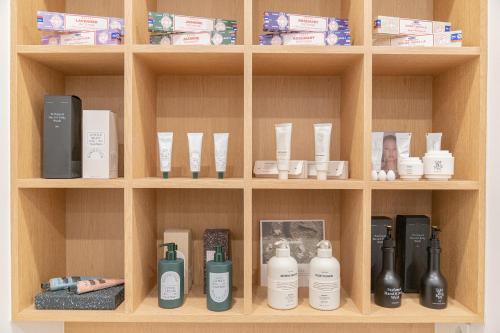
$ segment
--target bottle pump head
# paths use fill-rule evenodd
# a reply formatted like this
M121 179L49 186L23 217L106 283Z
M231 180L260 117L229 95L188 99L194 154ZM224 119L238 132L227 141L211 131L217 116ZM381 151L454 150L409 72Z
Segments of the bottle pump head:
M160 244L159 247L167 247L167 251L165 257L165 259L170 260L176 260L177 258L177 254L176 252L178 248L177 244L173 243L163 243L165 244Z
M432 226L431 236L430 241L430 248L435 249L440 249L440 245L439 234L441 230L436 226Z
M290 250L288 241L286 239L282 239L278 241L274 243L274 244L276 248L276 256L279 257L289 257L290 255Z
M384 240L383 241L383 247L386 248L394 248L395 246L395 242L392 238L392 226L387 226L386 229L386 236Z
M214 257L214 262L224 262L225 260L225 255L224 248L222 245L218 244L217 246L216 244L216 249Z
M328 258L332 257L332 249L331 242L328 240L323 240L318 243L317 243L316 247L318 248L317 252L317 256L320 257L324 258Z

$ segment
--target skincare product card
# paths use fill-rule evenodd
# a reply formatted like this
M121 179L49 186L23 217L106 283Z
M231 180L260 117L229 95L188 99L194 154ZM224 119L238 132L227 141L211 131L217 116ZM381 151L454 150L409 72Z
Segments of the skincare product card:
M277 162L272 160L267 160L263 161L256 161L254 167L254 173L255 177L260 178L278 178L278 169ZM307 168L307 161L299 160L291 160L289 163L289 179L303 179L307 178L308 173Z
M276 250L274 244L281 239L285 239L289 242L290 250L290 255L297 260L299 273L299 287L308 287L309 279L309 263L317 254L317 245L320 241L325 239L325 220L260 220L260 278L262 286L267 286L267 264L271 257L275 256Z
M118 178L118 144L116 118L116 114L108 110L83 110L83 122L82 126L83 130L83 178Z

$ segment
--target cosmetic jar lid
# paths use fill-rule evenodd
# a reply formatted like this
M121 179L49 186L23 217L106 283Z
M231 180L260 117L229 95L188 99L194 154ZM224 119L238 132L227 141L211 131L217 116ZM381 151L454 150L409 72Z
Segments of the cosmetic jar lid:
M452 157L452 153L451 153L447 150L443 150L439 151L431 151L426 153L424 157Z
M327 180L327 171L317 171L317 180Z
M278 179L281 180L287 180L288 178L288 171L284 170L280 170L278 174Z
M404 164L421 164L423 163L421 159L418 157L407 157L403 159L401 159L399 163L403 165Z

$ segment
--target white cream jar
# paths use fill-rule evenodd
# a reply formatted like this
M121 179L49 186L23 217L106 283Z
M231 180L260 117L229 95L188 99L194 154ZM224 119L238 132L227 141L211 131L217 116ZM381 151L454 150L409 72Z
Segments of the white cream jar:
M432 180L448 180L453 177L454 171L454 158L450 152L446 150L442 150L440 151L433 151L426 153L424 157L423 156L425 178Z
M399 161L399 167L398 167L400 179L405 180L420 180L424 173L424 165L421 159L417 157L407 157Z

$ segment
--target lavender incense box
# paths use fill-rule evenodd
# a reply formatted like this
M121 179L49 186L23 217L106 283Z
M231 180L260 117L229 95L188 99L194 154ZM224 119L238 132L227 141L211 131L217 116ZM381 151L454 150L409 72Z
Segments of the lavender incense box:
M42 11L37 11L37 26L39 30L57 31L64 32L77 32L88 31L111 30L119 30L123 35L124 26L124 22L123 18L107 17L84 15Z
M310 16L308 15L292 14L281 12L266 11L268 12L264 12L264 21L263 30L269 32L317 32L340 31L349 30L349 24L347 19L341 19L332 17Z
M234 20L219 19L199 17L188 16L157 12L148 12L148 30L151 32L165 32L169 33L178 32L212 32L214 31L221 32L225 31L230 32L237 32L237 22Z
M120 30L110 30L92 31L72 33L57 33L50 35L41 37L41 44L44 45L117 45L121 44L121 35Z
M175 45L232 45L236 44L236 34L231 32L195 32L191 33L178 33L166 34L150 35L150 44Z
M259 41L260 45L308 45L331 46L351 46L351 37L349 31L336 31L327 33L319 32L298 32L274 34L259 35Z

